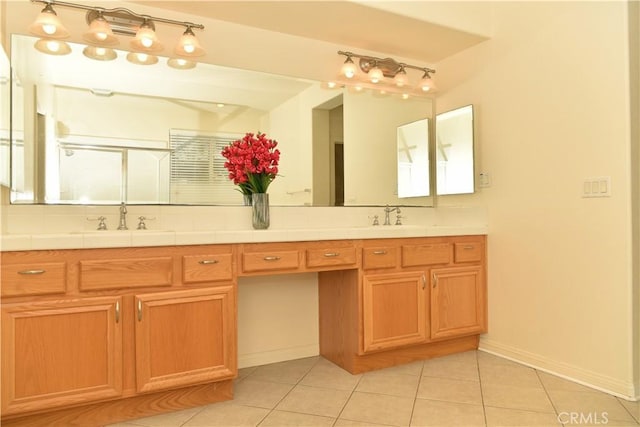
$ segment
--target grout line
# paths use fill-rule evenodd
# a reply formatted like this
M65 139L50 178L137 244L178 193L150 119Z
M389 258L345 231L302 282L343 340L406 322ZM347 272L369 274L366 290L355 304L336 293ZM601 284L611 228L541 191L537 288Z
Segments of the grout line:
M557 419L560 424L565 425L559 422L559 413L555 403L552 398L547 389L547 388L544 383L540 377L540 372L536 369L534 369L536 376L541 384L544 391L554 410L556 417L556 421Z
M340 418L346 407L356 390L359 384L362 380L364 377L365 372L360 374L357 374L361 376L360 377L345 402L337 416L332 426L336 426L335 425Z
M291 394L291 393L311 371L313 368L319 364L321 357L322 356L318 356L318 358L314 364L305 372L284 396L278 401L260 421L260 422L256 424L256 427L263 423L267 417L275 411L277 407L284 399ZM259 367L259 366L253 371L249 375L253 374ZM275 363L281 363L280 361ZM267 366L266 364L261 366ZM311 413L306 415L312 415Z
M417 401L417 395L419 391L421 384L422 384L424 368L425 364L428 359L426 360L422 360L422 365L418 378L418 383L417 385L412 408L409 421L409 425L410 427L414 417L415 409Z
M484 398L484 393L482 383L482 378L480 370L480 363L478 357L478 350L476 350L475 353L475 358L477 370L479 386L480 387L481 403L483 411L484 422L485 426L488 426L488 422L487 418L486 409Z

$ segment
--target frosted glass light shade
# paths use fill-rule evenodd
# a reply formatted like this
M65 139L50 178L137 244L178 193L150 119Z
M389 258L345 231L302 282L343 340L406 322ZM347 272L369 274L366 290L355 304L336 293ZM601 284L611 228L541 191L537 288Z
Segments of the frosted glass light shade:
M420 82L420 88L425 92L431 91L435 89L435 85L434 81L429 77L431 76L424 76Z
M35 21L28 27L29 32L38 36L50 39L60 39L69 37L70 33L62 24L51 4L47 4L37 17Z
M379 67L375 66L369 72L369 78L372 83L376 83L380 82L383 78L383 73L381 69Z
M159 42L156 34L153 28L147 23L143 23L140 27L136 34L135 38L131 42L131 46L136 50L146 52L158 52L163 49L163 45Z
M205 53L204 49L201 47L195 35L189 26L180 38L177 45L176 44L175 53L180 56L193 57L203 56Z
M69 45L65 42L60 40L52 39L40 39L33 45L37 50L43 53L51 55L65 55L71 53L71 49Z
M356 75L357 71L357 67L353 61L349 56L342 67L341 72L346 78L352 78Z
M113 33L110 25L100 14L97 18L93 19L87 32L83 35L83 39L93 44L104 46L113 46L118 44L119 42L118 38Z
M137 52L130 52L126 57L129 62L139 65L152 65L158 63L158 57L150 54Z
M195 68L196 66L196 62L181 58L170 58L167 62L168 66L172 68L183 70Z
M112 49L107 47L93 46L88 46L84 48L83 53L86 57L96 60L104 61L108 61L113 60L117 58L117 53Z

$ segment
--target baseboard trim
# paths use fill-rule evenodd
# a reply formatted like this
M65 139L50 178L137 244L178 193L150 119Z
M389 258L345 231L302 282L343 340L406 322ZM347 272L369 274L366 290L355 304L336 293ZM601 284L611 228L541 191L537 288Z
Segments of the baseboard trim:
M565 363L528 352L481 337L480 341L479 350L502 357L574 382L630 401L638 401L633 383L622 381Z
M309 345L266 351L256 353L238 354L238 368L244 368L256 366L303 358L315 356L319 355L319 344L311 344Z

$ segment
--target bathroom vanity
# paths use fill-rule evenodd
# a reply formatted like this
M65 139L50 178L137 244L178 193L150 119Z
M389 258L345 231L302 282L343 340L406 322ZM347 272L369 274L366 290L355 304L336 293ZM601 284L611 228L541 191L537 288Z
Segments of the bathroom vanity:
M486 260L486 234L463 233L456 235L234 243L6 251L2 255L2 425L99 425L233 398L233 380L237 374L237 286L239 277L318 272L320 354L350 372L357 373L476 348L480 334L487 331Z

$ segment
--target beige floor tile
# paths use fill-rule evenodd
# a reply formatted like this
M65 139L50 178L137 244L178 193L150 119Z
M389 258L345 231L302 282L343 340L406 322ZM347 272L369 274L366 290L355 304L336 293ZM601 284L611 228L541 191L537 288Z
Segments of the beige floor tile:
M298 426L329 427L333 426L335 420L334 418L305 414L275 410L268 415L260 424L260 427Z
M462 380L432 377L422 377L418 390L417 397L423 399L427 399L463 403L482 405L482 396L479 382Z
M302 385L298 385L280 402L276 408L278 410L308 414L337 418L342 409L350 396L350 392L341 390L312 387Z
M238 405L230 401L206 406L201 412L196 415L183 425L185 427L224 427L247 426L257 426L267 415L271 411L267 409Z
M255 366L257 367L251 367L243 368L238 370L238 375L237 380L241 380L241 379L245 378L257 369L259 367Z
M446 360L452 362L469 363L473 364L477 364L477 351L473 350L459 353L455 353L437 358L431 360Z
M410 426L428 427L430 426L445 427L449 426L456 427L466 426L465 427L485 426L484 411L482 405L474 405L458 403L416 399L413 414Z
M485 406L540 412L555 413L552 405L546 393L542 387L524 387L508 385L494 384L485 384L483 381L482 386L483 397Z
M374 372L393 374L409 375L416 376L420 376L424 365L424 361L416 361L418 362L413 362L382 369Z
M417 392L420 376L413 376L398 374L394 374L376 371L363 375L356 388L356 391L404 397L409 397L414 398Z
M425 376L456 379L474 381L479 381L479 376L477 363L473 360L462 360L448 357L446 358L438 358L425 361L422 373L422 376Z
M633 402L625 400L625 399L618 398L618 401L626 408L628 412L630 412L635 419L636 421L640 423L640 401Z
M369 422L356 421L352 420L339 419L335 422L334 427L374 427L385 426L384 424L380 424Z
M485 409L487 423L487 427L541 427L562 426L555 413L544 413L518 410L501 408L487 407Z
M520 364L502 357L498 356L482 351L477 351L477 358L478 364L482 366L482 365L486 366L490 365L515 366L520 366Z
M613 420L621 421L636 422L633 417L616 397L600 392L575 392L569 391L549 390L548 393L558 413L572 413L583 414L583 417L588 417L590 413L594 417L605 413L610 426Z
M526 366L517 364L485 364L479 363L480 378L483 384L490 384L512 385L522 387L542 388L542 384L535 370Z
M414 397L401 397L358 392L354 392L350 398L340 416L341 419L365 422L380 423L385 425L402 426L408 425L410 421L413 407Z
M250 379L257 380L291 384L297 384L312 368L318 361L318 357L307 358L282 362L261 366L254 370L250 375Z
M330 388L340 390L350 391L354 390L362 375L353 375L332 363L322 358L305 376L300 382L299 384L315 387Z
M550 374L544 372L538 371L539 378L547 391L552 390L569 391L592 392L598 392L598 390L593 389L563 378Z
M253 377L248 377L241 382L236 384L234 388L234 397L233 402L240 405L259 407L269 409L273 409L294 386L290 384L285 384L263 381L254 380Z
M146 417L110 425L109 427L126 427L133 426L156 427L177 427L181 426L198 413L203 410L203 407L192 408L178 411L170 412L163 414Z

